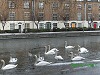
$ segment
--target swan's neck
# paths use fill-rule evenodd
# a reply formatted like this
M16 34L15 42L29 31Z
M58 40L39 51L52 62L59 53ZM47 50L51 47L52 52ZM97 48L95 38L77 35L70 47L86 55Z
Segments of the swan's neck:
M57 56L57 52L55 52L55 56Z
M36 59L34 64L37 64L37 56L35 54L35 57Z
M71 54L71 59L75 58L74 57L73 51Z
M47 47L45 45L45 54L47 51Z
M78 44L78 49L80 49L81 48Z
M65 47L67 47L67 41L65 41Z
M38 58L40 58L40 52L38 55Z
M9 58L12 59L12 57Z
M50 49L50 45L48 45L49 51Z
M2 69L5 65L5 61L2 61L3 65L2 63Z

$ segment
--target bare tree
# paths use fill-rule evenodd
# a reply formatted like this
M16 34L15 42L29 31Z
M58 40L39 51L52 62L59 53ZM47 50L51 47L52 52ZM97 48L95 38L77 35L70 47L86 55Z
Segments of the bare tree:
M8 14L7 9L4 8L7 8L6 0L2 0L0 4L1 8L0 6L1 10L0 15L0 21L2 24L3 31L4 33L6 23L8 18Z
M33 15L33 20L37 28L38 31L39 26L38 28L39 23L41 20L39 16L37 15L38 16Z
M66 23L65 25L66 21L69 21L67 20L69 16L67 15L70 11L69 10L69 1L63 0L58 0L60 4L59 5L58 12L60 21L61 20L64 24L66 29ZM63 11L63 12L62 13L62 11Z
M4 33L4 30L6 23L8 16L4 15L0 15L0 20L2 24L3 30Z

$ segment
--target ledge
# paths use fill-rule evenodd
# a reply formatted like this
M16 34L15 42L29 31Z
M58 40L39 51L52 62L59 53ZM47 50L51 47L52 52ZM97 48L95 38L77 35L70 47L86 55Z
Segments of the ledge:
M8 33L0 34L0 39L23 39L36 38L50 38L63 37L77 37L90 36L100 36L100 31L71 31L67 32L47 32L33 33Z

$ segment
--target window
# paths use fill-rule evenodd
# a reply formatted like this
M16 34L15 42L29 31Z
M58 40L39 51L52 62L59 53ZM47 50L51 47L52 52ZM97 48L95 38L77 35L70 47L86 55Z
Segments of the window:
M29 8L30 6L29 5L29 1L25 0L24 3L24 8Z
M15 3L16 2L12 1L7 2L9 3L9 8L15 8Z
M66 21L69 21L70 20L69 15L69 13L67 13L66 16Z
M44 7L44 2L39 2L39 9L43 9Z
M83 27L82 24L83 23L78 23L78 27Z
M65 28L69 28L69 23L64 23L65 27Z
M80 21L81 21L81 17L82 19L81 14L82 13L77 13L77 20Z
M30 12L24 12L24 17L26 18L30 18Z
M39 20L42 20L43 22L44 18L44 13L43 12L39 12L38 14L39 18Z
M69 7L69 4L66 4L65 2L64 7L66 9L70 8Z
M72 28L75 28L76 26L76 22L72 22L71 25Z
M88 10L92 10L92 4L88 4Z
M15 28L15 23L10 23L10 30L14 30Z
M15 12L9 12L9 20L15 20Z
M81 3L80 5L79 3L77 6L78 9L81 9L82 7Z
M98 19L99 17L99 21L100 19L100 12L98 16L99 16Z
M52 7L53 8L57 8L58 7L58 3L57 2L53 2Z
M88 13L88 21L91 22L92 18L92 13Z
M30 28L30 23L25 23L25 28L27 28L25 29Z
M44 23L39 23L39 29L44 29Z
M100 3L98 6L98 7L100 11Z
M57 23L53 23L53 29L56 29L57 27Z
M55 21L57 21L59 19L57 18L58 16L56 13L52 15L52 19Z
M88 13L88 18L89 20L92 16L92 13Z
M83 0L76 0L79 1L85 1Z
M89 1L93 1L91 0L86 0Z

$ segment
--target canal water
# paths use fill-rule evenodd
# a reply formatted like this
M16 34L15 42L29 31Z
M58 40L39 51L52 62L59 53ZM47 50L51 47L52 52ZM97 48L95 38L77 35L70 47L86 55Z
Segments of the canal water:
M19 65L15 68L10 70L0 70L0 75L100 75L100 63L98 62L93 62L91 63L92 60L100 60L100 36L84 36L79 37L68 37L50 38L44 38L26 39L1 39L0 42L0 61L1 59L5 60L6 64L9 64L10 55L12 57L17 57L18 59L17 63L15 63ZM85 61L80 61L82 62L90 64L94 64L95 66L80 66L75 68L71 66L72 65L68 63L72 63L71 58L69 55L70 51L72 51L76 54L78 54L78 45L83 46L89 50L89 52L85 54L82 54L80 55L87 59L83 60ZM52 47L50 48L55 48L59 49L58 55L61 55L64 59L63 61L55 60L53 55L48 57L44 55L45 50L44 46L47 46L47 49L49 44ZM43 56L46 61L52 62L52 64L47 66L37 66L39 67L34 66L35 60L36 60L34 55L38 55L36 54L40 54L40 56ZM67 44L75 46L75 48L71 50L66 50L65 47L65 41L67 41ZM29 56L28 53L29 51L32 55L33 56ZM2 62L0 62L0 69L2 66ZM74 62L79 62L77 61L76 61Z

